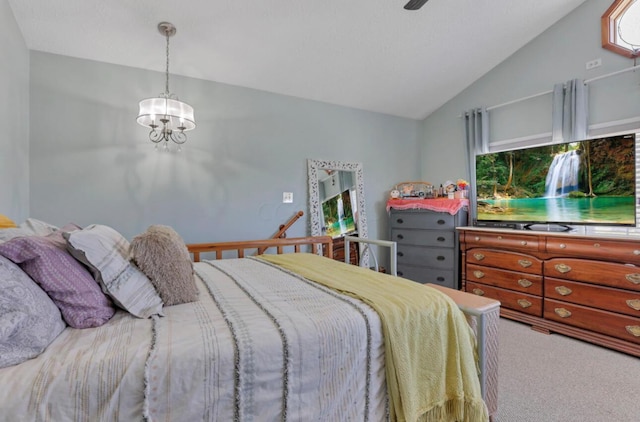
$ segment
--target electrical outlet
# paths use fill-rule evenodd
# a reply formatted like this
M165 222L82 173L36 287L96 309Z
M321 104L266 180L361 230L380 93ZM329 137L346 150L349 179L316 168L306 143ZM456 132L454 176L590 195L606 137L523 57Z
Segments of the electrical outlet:
M601 58L599 58L586 62L585 68L586 66L586 70L590 70L600 66L602 65L602 61Z
M291 192L283 192L283 203L293 203L293 193Z

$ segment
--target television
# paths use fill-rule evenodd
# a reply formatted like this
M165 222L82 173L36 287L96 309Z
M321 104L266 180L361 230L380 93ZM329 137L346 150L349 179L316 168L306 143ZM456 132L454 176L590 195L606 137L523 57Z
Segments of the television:
M350 190L348 189L340 193L329 198L322 202L322 209L324 234L335 237L356 232L356 225L354 215L354 204L352 203Z
M571 230L573 225L636 226L636 176L635 143L636 133L628 134L574 142L516 149L477 155L475 165L475 225L512 228L531 229L546 224L548 230Z

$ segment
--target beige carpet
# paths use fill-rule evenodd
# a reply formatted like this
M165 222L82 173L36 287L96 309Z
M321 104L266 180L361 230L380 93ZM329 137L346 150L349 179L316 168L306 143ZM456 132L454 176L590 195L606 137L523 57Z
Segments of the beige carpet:
M530 326L502 318L500 322L499 359L499 407L493 422L640 422L640 359L558 334L547 335L530 330Z

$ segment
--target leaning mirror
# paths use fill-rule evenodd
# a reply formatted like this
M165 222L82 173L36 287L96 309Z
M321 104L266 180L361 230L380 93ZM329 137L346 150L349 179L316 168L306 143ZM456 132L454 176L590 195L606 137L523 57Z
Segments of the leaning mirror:
M309 213L310 232L312 236L329 235L335 238L346 235L354 235L365 238L367 237L367 228L362 163L353 162L331 161L308 159Z

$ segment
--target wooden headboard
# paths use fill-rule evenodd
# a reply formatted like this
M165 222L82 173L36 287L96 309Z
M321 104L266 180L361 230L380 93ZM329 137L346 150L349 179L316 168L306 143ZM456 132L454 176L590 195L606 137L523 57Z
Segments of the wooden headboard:
M193 262L200 262L200 253L215 253L215 259L223 259L222 252L229 251L236 251L236 257L241 258L245 257L245 251L252 250L263 252L276 247L276 254L289 253L300 253L302 246L309 246L314 254L321 251L324 256L329 257L333 257L333 239L329 236L312 236L310 237L286 238L281 238L257 240L210 243L187 244L187 248L193 256Z

